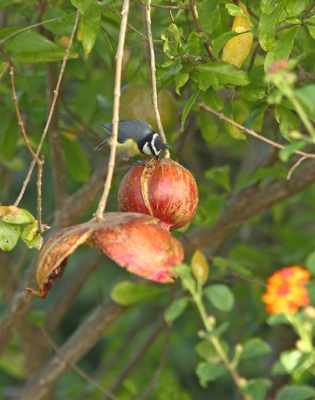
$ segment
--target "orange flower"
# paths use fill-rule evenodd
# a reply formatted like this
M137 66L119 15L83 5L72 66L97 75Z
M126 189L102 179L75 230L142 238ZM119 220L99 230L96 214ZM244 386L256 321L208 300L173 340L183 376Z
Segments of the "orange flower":
M298 266L294 266L290 267L286 267L276 272L267 279L267 292L262 297L263 302L266 303L266 308L268 313L278 314L283 313L288 313L292 314L296 312L300 306L305 306L309 304L309 299L307 290L303 285L307 282L310 276L310 272Z

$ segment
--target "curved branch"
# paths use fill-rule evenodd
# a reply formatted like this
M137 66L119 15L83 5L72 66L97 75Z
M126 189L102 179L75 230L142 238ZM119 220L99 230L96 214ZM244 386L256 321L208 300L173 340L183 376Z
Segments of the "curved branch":
M315 182L315 162L311 161L304 167L299 170L292 176L290 180L283 180L274 182L264 188L252 187L246 189L232 197L229 202L226 209L217 222L212 227L198 229L183 236L182 241L185 251L185 257L189 257L197 247L201 248L206 248L218 241L230 235L240 228L245 221L258 213L267 209L279 202L295 194Z
M77 362L100 338L103 334L128 308L118 305L111 301L108 301L97 306L93 312L60 349L64 357L62 359L57 353L52 357L43 368L30 379L20 393L20 398L24 400L38 400L45 399L50 392L55 382L67 371L72 367L65 361L67 360L72 364Z

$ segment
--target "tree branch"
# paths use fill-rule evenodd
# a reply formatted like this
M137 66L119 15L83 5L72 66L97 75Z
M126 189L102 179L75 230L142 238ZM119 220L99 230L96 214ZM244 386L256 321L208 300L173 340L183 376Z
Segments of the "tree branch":
M293 195L315 182L315 162L310 160L307 165L296 172L289 181L283 180L274 182L262 189L255 187L248 188L237 194L231 198L227 207L217 222L212 227L199 229L184 235L181 240L185 250L185 257L189 257L197 247L201 248L206 248L231 234L241 227L245 221L258 213L267 209L279 202Z
M72 363L76 363L100 338L103 334L128 308L120 306L109 300L105 303L98 305L93 312L85 321L74 333L60 349L65 358L61 358L57 353L52 357L43 368L30 379L20 393L20 398L24 400L38 400L45 399L45 397L51 390L55 382L61 378L64 373L70 369L70 367L66 360Z

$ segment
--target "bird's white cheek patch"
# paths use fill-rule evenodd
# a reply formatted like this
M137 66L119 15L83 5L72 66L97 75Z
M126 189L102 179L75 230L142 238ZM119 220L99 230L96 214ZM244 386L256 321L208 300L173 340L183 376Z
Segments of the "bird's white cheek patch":
M151 145L154 155L158 155L160 152L160 150L158 151L155 146L155 139L159 136L157 135L159 134L155 133L152 138L151 143Z
M145 144L142 149L143 153L149 155L151 155L151 151L148 143L145 143Z

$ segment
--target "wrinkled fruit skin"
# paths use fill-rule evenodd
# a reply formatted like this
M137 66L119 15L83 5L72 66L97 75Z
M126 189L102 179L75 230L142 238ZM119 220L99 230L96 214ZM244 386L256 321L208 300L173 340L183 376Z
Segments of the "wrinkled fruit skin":
M190 172L182 166L170 159L164 158L156 162L150 161L152 167L140 165L135 166L126 174L121 183L118 194L118 201L120 210L124 212L137 212L154 216L160 220L163 227L172 230L179 229L188 223L192 218L197 208L198 202L198 190L195 180Z
M46 298L48 292L61 276L67 264L68 257L79 247L87 245L95 247L102 251L120 266L137 275L161 283L171 283L177 278L171 267L182 262L184 255L182 244L160 226L160 221L156 218L143 214L114 212L112 213L105 213L102 221L97 222L93 219L85 223L65 228L50 237L43 247L39 255L36 266L36 274L39 290L25 288L35 296Z

